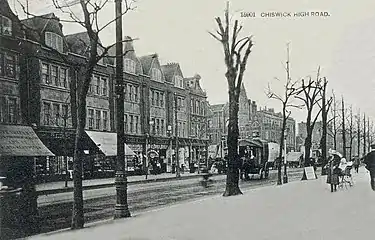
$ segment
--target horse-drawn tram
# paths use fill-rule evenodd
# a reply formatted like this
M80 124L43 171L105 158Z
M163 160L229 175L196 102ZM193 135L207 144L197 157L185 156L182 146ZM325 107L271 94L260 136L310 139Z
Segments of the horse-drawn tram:
M279 144L267 141L257 138L253 139L239 139L238 144L238 150L239 156L242 162L241 174L241 178L246 180L250 179L250 175L259 175L259 179L268 178L269 173L269 169L273 167L275 160L278 156L279 152Z

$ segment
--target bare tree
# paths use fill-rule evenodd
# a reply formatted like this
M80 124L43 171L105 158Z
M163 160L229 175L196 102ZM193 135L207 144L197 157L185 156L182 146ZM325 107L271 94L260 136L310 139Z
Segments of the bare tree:
M99 36L107 27L116 22L117 18L123 16L128 12L133 9L134 0L122 0L125 6L125 10L121 12L119 16L112 19L104 23L99 20L103 9L109 2L108 0L101 1L99 0L78 0L69 2L62 0L51 0L54 7L64 15L68 15L68 19L60 19L61 22L68 22L78 24L85 29L89 40L87 45L84 43L88 49L85 61L81 64L71 62L66 56L41 42L42 45L60 56L62 60L72 66L76 72L77 80L72 81L75 85L71 90L75 91L71 104L76 104L72 108L73 124L76 128L74 157L73 164L73 177L74 189L73 206L72 223L71 228L76 229L83 228L84 224L83 200L82 181L82 175L83 171L82 166L84 155L84 132L86 124L86 98L89 88L94 70L97 64L103 57L108 56L108 52L116 43L107 46L103 46L99 38ZM81 14L77 14L72 9L73 5L79 5ZM29 12L19 1L25 13L29 16L36 16ZM26 26L30 31L38 32ZM43 18L50 18L43 16L37 16ZM123 42L132 40L126 39Z
M345 111L346 113L345 105L343 97L342 96L341 103L342 125L341 131L342 135L343 151L343 158L346 158L347 154L345 153L347 152L346 145L346 135L347 135L345 122L346 120L346 116Z
M352 155L353 151L352 152L353 142L354 138L355 140L356 135L356 131L353 120L353 111L352 106L350 106L349 111L348 128L349 146L349 154L348 158L349 160L352 159Z
M356 118L357 128L356 126L357 130L357 156L360 157L360 150L361 134L361 116L360 111L359 109L358 114L355 118Z
M367 150L366 145L367 147L366 140L366 132L367 134L366 129L366 115L364 112L363 119L363 155L365 156L367 152Z
M372 127L370 127L370 120L368 116L367 121L367 136L368 148L368 152L372 151L371 150L371 145L370 136L372 131Z
M333 97L330 97L327 102L326 98L326 94L328 81L327 80L325 76L323 79L322 85L321 96L322 101L321 106L322 127L322 134L320 143L320 147L322 152L322 174L323 172L324 166L326 165L328 161L327 156L327 130L329 121L328 120L328 113L333 101Z
M285 133L287 120L291 114L290 107L296 107L300 108L302 106L294 105L289 101L298 93L297 81L292 81L290 73L289 47L289 44L287 44L287 59L286 63L284 67L286 72L286 82L284 86L284 91L282 95L277 94L276 92L272 90L268 84L267 96L271 99L275 99L281 102L282 106L282 126L280 136L279 156L278 159L278 179L277 184L280 185L282 184L281 173L281 169L282 151L284 144ZM284 183L288 182L286 171L286 163L284 166ZM284 153L284 157L286 158L286 153ZM279 80L278 78L275 79Z
M313 116L314 112L314 107L321 101L320 92L322 88L321 84L322 80L320 76L320 66L317 72L316 80L312 80L311 76L307 82L302 78L302 85L301 90L298 91L298 95L295 97L303 101L306 108L307 113L306 126L307 135L305 141L305 147L304 166L308 166L311 165L310 160L310 152L312 144L312 133L316 122L320 114L322 109L319 109L315 116ZM304 175L305 178L305 172Z
M330 113L331 117L328 121L327 123L328 125L331 121L332 123L332 128L330 128L330 131L327 131L328 135L329 135L333 138L333 142L334 146L333 146L336 151L337 147L337 141L338 135L340 131L341 125L342 124L339 120L338 106L338 102L336 101L336 97L334 92L332 92L332 103L330 109Z
M227 70L225 74L227 79L229 96L229 112L228 135L227 141L228 149L228 167L226 185L226 189L223 195L228 196L242 194L242 193L239 187L239 172L240 164L237 151L239 134L238 123L239 100L240 90L249 55L250 55L253 44L252 40L252 36L247 36L240 38L239 37L242 27L238 22L238 20L235 20L232 31L230 31L231 26L229 16L229 2L227 2L224 19L224 24L219 16L215 18L218 28L215 33L209 32L211 36L221 43L224 51L224 59Z

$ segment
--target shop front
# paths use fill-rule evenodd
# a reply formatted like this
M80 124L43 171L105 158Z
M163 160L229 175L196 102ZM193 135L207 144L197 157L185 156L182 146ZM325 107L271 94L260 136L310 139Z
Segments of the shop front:
M86 152L90 157L91 161L94 166L94 171L95 178L100 177L114 177L116 167L117 147L117 133L111 132L85 131L88 137L91 141L91 145L95 145L97 147L94 153ZM125 169L129 174L133 174L134 170L134 158L136 157L136 153L125 143Z
M158 174L167 172L170 165L171 165L170 152L169 150L170 146L170 139L161 137L159 138L154 138L150 141L146 147L147 162L147 166L153 168L152 172Z
M39 182L40 181L60 181L70 179L72 178L73 162L74 149L75 137L75 130L70 128L43 128L41 127L36 130L38 136L46 147L51 150L54 156L50 156L42 157L38 158L35 162L34 170Z
M51 157L55 155L42 143L31 127L16 125L0 125L0 207L1 214L0 219L0 239L3 233L14 233L20 237L38 232L39 228L37 217L37 195L35 190L34 167L34 160L43 157Z

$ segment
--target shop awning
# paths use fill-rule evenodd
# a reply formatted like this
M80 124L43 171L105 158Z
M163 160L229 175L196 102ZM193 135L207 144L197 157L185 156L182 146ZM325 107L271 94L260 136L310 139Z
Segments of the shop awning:
M261 148L262 146L261 144L255 141L248 139L239 139L238 142L238 146L243 147L243 146L247 146Z
M304 154L301 152L289 152L288 154L287 152L286 160L287 158L287 162L300 162L300 157Z
M89 131L85 131L86 133L101 151L104 155L109 156L116 156L117 154L117 133L103 132ZM136 155L133 150L131 150L125 143L125 155L127 156L131 156Z
M7 125L0 125L0 157L7 156L28 156L32 157L41 156L55 156L42 142L38 137L32 128L27 126Z

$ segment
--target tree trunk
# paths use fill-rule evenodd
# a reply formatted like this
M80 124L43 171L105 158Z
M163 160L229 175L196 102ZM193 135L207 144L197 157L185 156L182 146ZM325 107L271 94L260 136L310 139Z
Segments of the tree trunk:
M308 128L307 135L307 136L305 140L305 159L304 166L306 167L310 165L310 156L311 144L312 130L309 130Z
M278 172L277 185L282 185L282 179L281 174L282 176L282 154L284 143L284 135L286 127L286 107L284 104L283 109L283 119L281 133L279 150L278 165ZM286 153L284 153L284 157L286 157Z
M73 164L73 182L74 186L73 207L71 229L78 229L83 228L84 224L83 199L82 176L83 178L83 165L85 144L84 143L86 120L86 98L91 78L93 68L90 68L90 63L88 63L87 67L84 67L79 70L79 74L77 77L76 89L77 97L77 108L76 112L77 116L77 123L75 139L75 146ZM92 67L96 65L91 64Z
M360 136L361 132L360 127L360 113L358 114L357 125L357 156L360 157L360 143L361 139Z
M238 103L239 99L239 94L235 94L235 89L229 91L229 116L228 135L227 139L228 153L228 166L226 182L226 188L223 196L230 196L242 194L242 193L239 187L239 171L240 163L238 155L238 139L239 135L238 122L238 115L239 107Z
M78 229L83 228L84 224L83 201L82 177L83 173L83 168L84 146L84 131L86 123L86 97L81 94L78 101L78 109L77 113L78 119L76 131L75 142L75 148L73 166L73 172L74 194L73 209L71 229Z
M365 115L364 113L363 123L364 127L362 128L364 129L363 132L363 156L365 156L367 151L366 150L366 124Z
M347 157L346 150L346 136L345 119L345 107L343 99L342 100L342 132L343 148L343 158L346 158Z
M335 104L333 106L333 134L334 146L334 150L337 150L337 133L336 116L336 103L335 96L333 96L333 103L331 104Z
M324 174L324 166L328 163L327 156L327 116L328 114L326 104L326 82L323 89L322 102L322 135L320 144L322 155L322 174Z
M321 142L322 159L322 172L324 167L328 162L327 155L327 124L325 123L323 123L322 135Z

